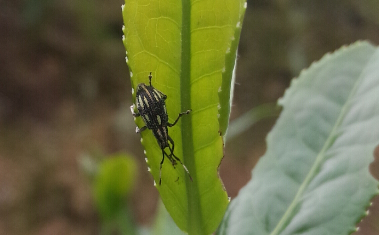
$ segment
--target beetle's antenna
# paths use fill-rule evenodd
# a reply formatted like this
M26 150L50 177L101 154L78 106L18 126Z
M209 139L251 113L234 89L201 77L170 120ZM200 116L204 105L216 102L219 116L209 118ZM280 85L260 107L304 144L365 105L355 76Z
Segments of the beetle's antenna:
M151 84L152 74L150 71L149 78L149 83L151 87L152 85Z
M168 146L170 150L171 153L170 156L174 157L175 160L179 161L181 165L182 165L184 169L187 173L191 181L193 181L193 180L187 168L178 157L174 155L173 150L174 149L170 147L170 146Z
M174 156L178 161L179 159L179 161L187 173L191 181L193 181L193 180L186 166L181 162L179 158L177 158L174 154Z
M169 156L171 156L171 161L171 163L173 159L174 160L173 158L172 160L172 157L176 158L174 159L180 162L184 169L187 173L188 174L191 181L193 181L191 176L187 168L177 156L175 156L173 152L174 152L174 143L171 137L169 136L168 135L168 139L172 145L172 149L170 145L168 145L170 151L170 155L166 155L170 158Z

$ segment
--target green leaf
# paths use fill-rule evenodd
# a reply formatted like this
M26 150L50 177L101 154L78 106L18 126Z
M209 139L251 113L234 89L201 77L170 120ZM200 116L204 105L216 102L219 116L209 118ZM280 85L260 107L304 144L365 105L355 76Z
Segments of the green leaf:
M244 15L246 7L246 2L240 0L240 5L239 14L240 18L237 23L235 31L232 37L231 45L227 48L225 62L225 70L222 74L222 84L219 91L219 98L220 102L219 111L219 116L220 134L225 138L229 122L230 113L234 91L235 79L235 73L236 59L238 46L242 25Z
M189 169L194 182L191 182L182 167L177 165L175 170L169 161L165 160L162 169L162 185L157 187L166 208L180 229L186 231L190 234L210 234L216 229L227 207L228 199L222 183L218 176L218 167L223 156L223 140L219 133L220 129L218 108L225 105L229 106L229 102L219 100L219 91L222 84L232 80L225 74L230 72L234 66L234 60L231 55L235 56L245 4L245 0L181 0L167 0L163 1L153 0L126 0L123 9L123 16L125 25L123 29L124 35L123 41L127 52L127 61L131 74L132 86L134 90L139 83L148 83L148 75L151 71L153 76L152 85L168 96L166 103L171 124L180 112L191 109L191 113L182 117L176 126L169 128L169 134L175 142L175 153ZM141 141L145 149L148 163L155 182L159 182L159 166L163 154L150 130L141 133L142 137ZM223 128L226 129L229 113L225 111L219 116L223 118ZM144 126L141 119L137 117L136 124L140 127ZM231 97L226 88L221 97Z
M369 174L368 165L373 159L373 151L379 140L379 49L369 44L361 41L349 47L345 47L313 64L309 69L301 73L299 78L294 80L279 103L283 106L283 111L274 128L267 138L268 149L252 172L252 179L232 202L219 229L218 234L258 234L285 235L293 234L322 235L348 234L355 230L355 225L364 215L371 198L378 193L378 182Z
M94 180L94 197L96 206L103 219L107 220L111 220L115 218L125 206L126 197L131 190L134 184L134 179L136 172L136 163L132 158L125 154L118 154L106 159L99 165L99 171Z

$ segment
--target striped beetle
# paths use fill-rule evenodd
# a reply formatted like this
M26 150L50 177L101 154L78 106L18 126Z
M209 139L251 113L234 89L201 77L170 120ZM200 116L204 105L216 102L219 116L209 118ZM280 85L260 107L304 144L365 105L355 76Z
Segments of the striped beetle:
M178 121L182 115L189 114L191 110L188 110L179 114L176 120L172 124L168 122L168 116L165 103L167 96L158 90L153 87L151 83L152 76L150 71L149 80L149 86L143 83L138 84L137 88L136 97L136 102L138 113L134 113L134 103L130 108L134 117L142 116L141 117L146 125L141 128L136 127L136 133L139 133L147 129L151 129L154 135L157 140L158 144L162 151L162 159L160 163L159 185L161 185L161 171L165 156L169 159L175 169L176 161L180 162L180 163L188 174L192 182L192 178L187 168L181 161L178 157L174 155L174 142L168 134L168 127L174 126ZM167 154L164 149L168 147L171 154ZM172 147L168 144L171 143Z

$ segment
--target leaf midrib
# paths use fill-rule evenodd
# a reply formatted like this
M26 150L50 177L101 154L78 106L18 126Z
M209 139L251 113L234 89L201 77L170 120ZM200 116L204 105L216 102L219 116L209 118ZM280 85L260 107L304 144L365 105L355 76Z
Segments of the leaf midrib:
M290 205L285 212L275 228L270 235L278 235L284 228L288 223L288 221L292 219L294 215L293 212L296 208L297 205L305 191L307 187L311 181L315 176L317 174L318 170L325 158L325 152L331 147L335 140L335 135L351 105L351 101L355 94L363 77L362 75L366 68L368 63L372 59L373 55L367 61L365 66L362 70L349 95L346 101L341 110L340 114L337 119L324 145L320 152L317 156L313 165L302 184L300 186L293 200Z
M186 189L188 206L187 225L187 230L188 234L198 234L200 235L204 233L200 199L199 190L197 182L196 167L196 163L194 157L194 148L192 128L192 118L191 114L187 117L182 119L182 134L183 162L187 167L192 175L193 182L189 181L189 177L186 177ZM186 110L191 108L191 0L182 0L182 32L181 37L182 41L181 62L181 80L180 84L181 94L181 109Z

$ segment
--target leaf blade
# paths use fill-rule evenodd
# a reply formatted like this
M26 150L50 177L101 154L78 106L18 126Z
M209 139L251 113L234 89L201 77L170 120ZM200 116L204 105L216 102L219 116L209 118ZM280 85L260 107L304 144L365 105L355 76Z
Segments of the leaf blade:
M166 159L162 168L162 185L157 187L164 204L179 228L192 234L208 234L213 232L218 225L228 204L227 195L218 176L218 167L223 156L223 140L219 134L218 107L219 102L218 90L221 85L223 69L225 65L225 55L237 28L237 22L241 17L240 5L246 0L233 1L227 0L210 1L170 0L165 1L145 0L126 0L123 10L123 16L125 24L124 33L124 44L128 54L128 64L132 74L132 84L134 88L141 82L147 83L147 76L151 70L153 76L152 85L167 95L166 105L171 124L178 113L192 108L191 114L182 117L176 126L169 129L169 134L175 142L175 153L188 168L193 178L192 183L180 165L174 169ZM151 171L156 182L159 178L159 166L162 154L153 136L150 131L144 131L141 138ZM140 128L144 125L138 117L135 121ZM235 54L234 50L229 54Z
M379 110L374 106L379 97L379 80L377 66L379 62L379 50L368 43L358 43L348 48L342 49L331 55L326 56L300 75L299 79L294 80L281 101L284 107L283 111L273 130L268 137L268 149L253 171L253 179L240 192L233 205L234 211L228 211L229 217L225 219L219 233L261 234L346 234L355 230L355 224L364 214L369 201L378 191L377 187L378 183L368 172L368 165L372 159L372 152L379 139L379 133L376 129L368 134L357 130L356 125L367 128L362 111L366 117L372 117L369 122L370 126L377 127L379 120ZM252 220L238 223L248 225L242 233L233 223L242 215ZM361 144L361 149L351 149L357 139L367 141ZM363 99L369 87L377 92L369 98ZM254 208L250 212L243 208ZM355 207L350 204L360 205Z

